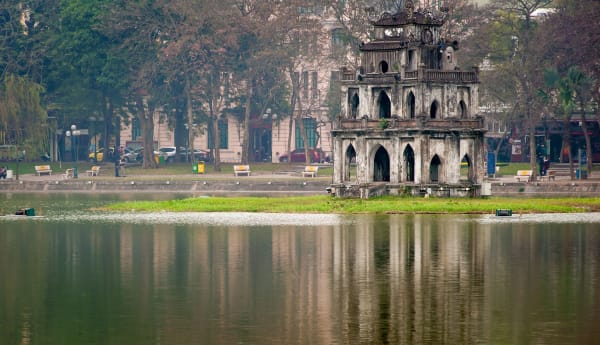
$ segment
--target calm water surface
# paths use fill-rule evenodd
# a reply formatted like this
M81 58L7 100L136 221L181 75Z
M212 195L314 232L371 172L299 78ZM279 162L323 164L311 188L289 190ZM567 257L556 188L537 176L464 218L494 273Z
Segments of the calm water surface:
M21 206L33 206L45 219L15 220L0 219L0 344L376 344L598 344L600 337L600 214L515 216L516 217L415 215L361 216L230 213L104 213L85 210L121 198L150 198L146 195L117 196L0 194L0 209L8 213Z

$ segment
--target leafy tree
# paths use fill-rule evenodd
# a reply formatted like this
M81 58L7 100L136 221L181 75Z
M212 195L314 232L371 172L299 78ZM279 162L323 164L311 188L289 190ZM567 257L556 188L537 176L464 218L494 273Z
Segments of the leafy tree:
M578 66L588 78L591 84L589 90L596 104L600 104L600 65L598 58L600 54L600 8L600 2L596 0L559 0L555 11L548 14L548 18L541 24L539 37L536 41L543 47L545 55L549 56L559 72L566 73L571 66ZM600 123L600 112L596 106L596 117ZM585 100L587 106L588 100Z
M538 25L533 19L533 13L538 9L549 5L552 0L508 0L499 4L499 8L495 9L493 18L485 26L486 39L478 41L487 53L487 58L492 66L490 74L496 74L495 78L507 81L499 85L513 85L514 97L508 97L504 99L514 99L514 106L515 112L521 114L528 125L529 131L529 151L531 169L535 172L536 160L535 154L536 150L535 135L535 124L539 118L539 113L537 109L535 93L539 85L543 84L542 77L543 64L533 38Z
M0 7L0 143L18 145L35 155L48 149L46 141L39 138L47 138L45 127L47 115L43 105L43 97L45 90L42 84L44 80L47 62L45 58L49 30L54 14L54 1L45 2L41 1L1 1Z
M16 145L23 149L36 155L48 149L47 142L38 139L41 138L46 138L45 128L40 124L45 124L47 116L45 109L41 106L41 96L43 89L39 84L33 83L28 78L9 75L4 77L4 82L0 90L0 144L5 144Z
M104 34L117 44L110 51L115 56L123 63L127 71L126 80L123 84L127 86L125 96L129 112L135 116L141 128L144 149L143 154L143 168L156 168L158 165L154 158L154 125L166 79L163 67L158 59L161 50L164 46L164 42L169 39L169 27L177 24L172 20L178 16L170 10L169 1L159 1L145 0L133 2L121 0L110 3L103 15L102 25L101 29Z
M61 124L68 127L73 121L81 126L91 125L87 122L90 115L95 115L103 124L102 135L105 152L109 152L110 138L119 131L119 123L115 109L119 109L124 103L122 95L126 84L126 65L119 55L112 54L115 43L101 31L103 15L111 0L102 0L93 2L77 0L62 0L57 10L57 21L50 40L52 48L48 52L48 57L52 62L49 69L48 83L48 102L63 115Z
M588 80L578 67L574 66L568 70L567 75L563 77L554 69L546 70L544 74L547 90L538 89L538 94L546 103L553 103L555 107L562 115L564 131L562 147L561 152L567 152L567 156L570 167L570 173L572 181L575 177L570 143L571 139L570 123L573 111L580 103L581 96L589 86ZM586 136L586 149L587 157L591 157L591 147L589 138L585 126L583 129ZM588 159L588 171L591 171L591 159ZM585 117L582 122L585 123Z

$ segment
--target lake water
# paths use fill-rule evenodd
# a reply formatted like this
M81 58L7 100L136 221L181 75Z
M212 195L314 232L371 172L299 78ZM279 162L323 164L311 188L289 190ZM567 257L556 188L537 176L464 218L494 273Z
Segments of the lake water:
M22 220L0 219L0 344L100 344L104 345L197 344L598 344L600 337L600 214L528 215L500 218L486 216L396 215L308 215L236 213L104 213L87 210L117 199L148 199L151 195L46 195L0 194L0 209L8 213L21 206L33 206L47 218Z

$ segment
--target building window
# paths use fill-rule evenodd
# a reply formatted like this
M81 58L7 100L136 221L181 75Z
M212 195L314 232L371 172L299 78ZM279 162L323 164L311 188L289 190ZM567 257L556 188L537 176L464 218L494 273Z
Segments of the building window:
M220 143L219 148L222 149L227 149L228 147L228 125L227 120L219 120L219 133ZM213 142L214 132L213 127L211 122L208 132L208 145L209 149L214 149L214 140Z
M435 119L438 118L439 105L437 101L433 101L430 108L430 117L431 119Z
M406 103L407 108L408 116L410 119L414 119L415 117L415 106L416 102L415 101L415 97L413 93L411 92L410 92L407 98L407 105Z
M312 73L312 86L311 84L312 98L314 99L318 99L319 94L318 83L318 72L314 71Z
M390 118L391 116L391 101L386 92L385 91L381 91L378 98L379 118Z
M331 40L332 46L337 47L343 46L345 43L345 41L343 29L339 28L338 28L331 30Z
M302 89L304 99L308 99L309 91L309 75L308 71L304 71L303 74L302 79L303 77L303 91Z
M388 72L389 68L388 63L384 60L382 60L379 65L379 69L380 73L384 73L384 74Z
M462 99L459 103L458 110L460 118L467 118L467 109L466 104Z
M308 143L308 148L312 148L316 146L318 134L317 131L317 121L313 118L303 118L303 122L307 137ZM295 144L296 148L304 148L304 144L302 136L300 131L300 127L296 122L295 135Z
M407 66L407 70L412 71L416 70L415 51L413 50L409 50L408 53L408 59Z
M137 141L138 138L141 138L142 134L142 132L140 124L138 119L136 118L134 118L132 122L131 131L132 129L132 141Z

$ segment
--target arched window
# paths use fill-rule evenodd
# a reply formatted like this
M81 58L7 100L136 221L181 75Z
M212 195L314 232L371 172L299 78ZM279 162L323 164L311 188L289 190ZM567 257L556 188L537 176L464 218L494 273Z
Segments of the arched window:
M391 118L391 102L385 91L381 91L378 98L379 118Z
M458 105L458 113L460 118L466 118L468 117L467 112L467 107L464 101L462 100L461 100Z
M359 115L358 110L360 101L359 98L358 93L354 93L354 94L351 99L351 118L356 119L358 116Z
M389 69L388 63L384 60L383 60L379 63L379 67L380 73L387 73Z
M439 105L437 101L433 101L430 108L430 117L431 119L435 119L438 117Z
M406 104L407 114L410 119L414 119L415 117L415 97L412 91L408 95Z

